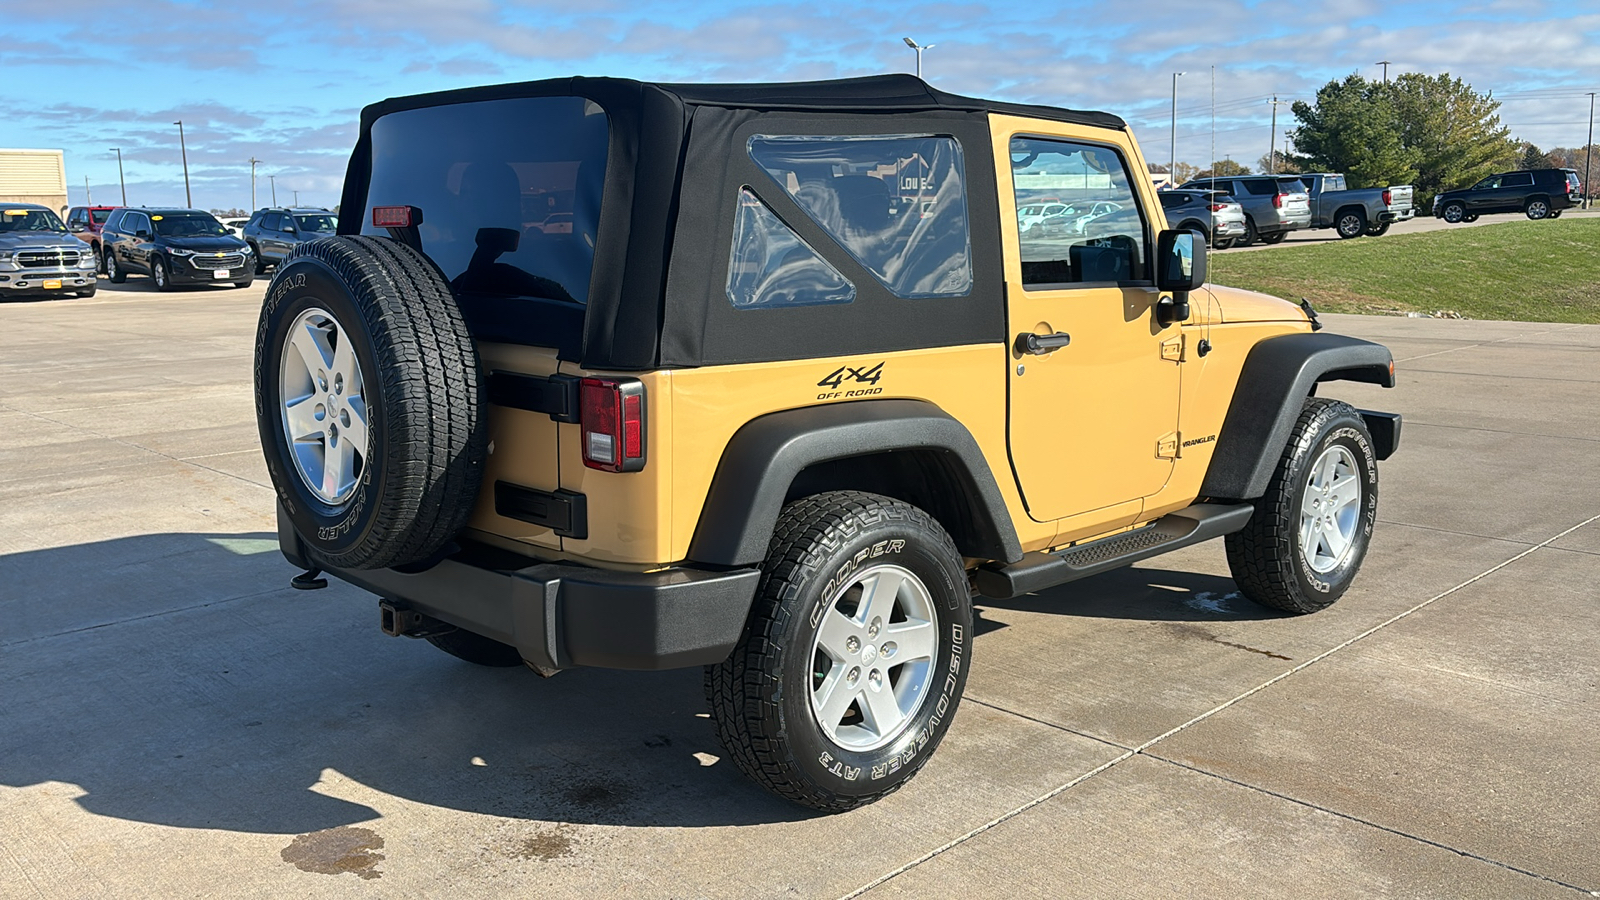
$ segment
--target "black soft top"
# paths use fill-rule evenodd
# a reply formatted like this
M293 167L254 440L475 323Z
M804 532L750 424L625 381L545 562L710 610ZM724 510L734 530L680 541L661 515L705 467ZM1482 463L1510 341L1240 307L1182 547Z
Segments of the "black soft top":
M978 99L941 91L908 73L806 82L721 84L682 84L643 82L630 79L574 77L459 89L387 99L364 108L363 123L397 110L510 97L564 95L589 97L617 112L619 102L651 92L667 96L684 105L760 110L852 111L908 112L938 110L997 113L1121 129L1126 122L1110 113Z

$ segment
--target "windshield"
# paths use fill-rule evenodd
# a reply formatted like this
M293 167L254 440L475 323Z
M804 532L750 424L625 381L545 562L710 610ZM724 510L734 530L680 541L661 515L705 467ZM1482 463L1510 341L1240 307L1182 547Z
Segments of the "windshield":
M218 236L231 234L229 230L209 214L201 213L151 215L157 235L169 237Z
M294 217L300 231L309 232L333 234L337 233L337 218L328 214L314 214L312 215L298 215Z
M46 209L9 208L0 210L0 233L25 232L66 232L66 228L54 213Z

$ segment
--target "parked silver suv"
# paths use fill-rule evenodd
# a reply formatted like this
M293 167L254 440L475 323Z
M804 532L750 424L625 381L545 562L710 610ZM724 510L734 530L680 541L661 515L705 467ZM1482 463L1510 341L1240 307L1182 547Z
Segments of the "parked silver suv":
M1196 179L1184 184L1181 188L1219 190L1231 195L1243 205L1246 217L1246 231L1237 241L1238 246L1249 246L1258 239L1267 244L1278 244L1292 231L1310 226L1312 214L1309 197L1305 185L1296 175L1247 175L1241 176Z

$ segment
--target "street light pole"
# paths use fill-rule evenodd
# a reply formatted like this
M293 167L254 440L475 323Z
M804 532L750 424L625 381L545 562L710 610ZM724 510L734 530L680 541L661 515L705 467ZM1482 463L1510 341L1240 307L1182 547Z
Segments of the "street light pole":
M1176 83L1178 77L1187 74L1183 72L1174 72L1172 76L1172 94L1171 127L1169 151L1169 166L1168 170L1169 178L1173 186L1176 186L1175 167L1176 115Z
M251 211L254 212L256 208L256 166L261 161L252 156L248 161L251 166Z
M922 77L922 54L924 50L932 49L935 45L931 44L927 45L920 45L909 37L904 37L903 40L907 46L914 50L916 54L916 77L920 80Z
M86 201L86 205L93 207L92 198L92 194L90 190L89 178L85 175Z
M125 179L123 175L123 168L120 147L116 148L109 148L117 153L119 172L119 184L121 185L122 205L127 206Z
M178 120L174 124L178 125L180 132L180 146L182 155L186 195L186 206L192 209L192 195L190 189L189 173L187 168L186 147L182 120Z
M1387 71L1392 62L1385 60L1374 63L1383 67L1383 80L1386 85L1389 81Z
M275 179L275 175L269 175L269 181L271 188L272 205L276 208Z
M1584 208L1591 208L1593 204L1593 192L1589 180L1594 147L1593 136L1594 115L1596 92L1588 92L1591 99L1591 106L1589 120L1588 137L1585 146L1585 172L1582 188L1584 195Z
M293 190L294 199L293 204L295 208L299 208L298 199L298 190Z

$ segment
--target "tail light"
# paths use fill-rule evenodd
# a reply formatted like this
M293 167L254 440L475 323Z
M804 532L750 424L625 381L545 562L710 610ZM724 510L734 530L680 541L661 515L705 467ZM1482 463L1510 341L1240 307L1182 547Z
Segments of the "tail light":
M636 379L609 379L588 377L580 381L580 424L583 461L586 466L603 471L620 472L638 471L645 466L645 436L644 385Z
M1382 193L1382 201L1385 206L1389 206L1392 205L1392 191L1386 188Z
M1273 200L1273 204L1275 208L1281 209L1284 204L1284 198L1286 195L1282 193L1274 194Z
M1226 204L1220 203L1213 203L1210 207L1211 212L1220 212L1226 209Z

